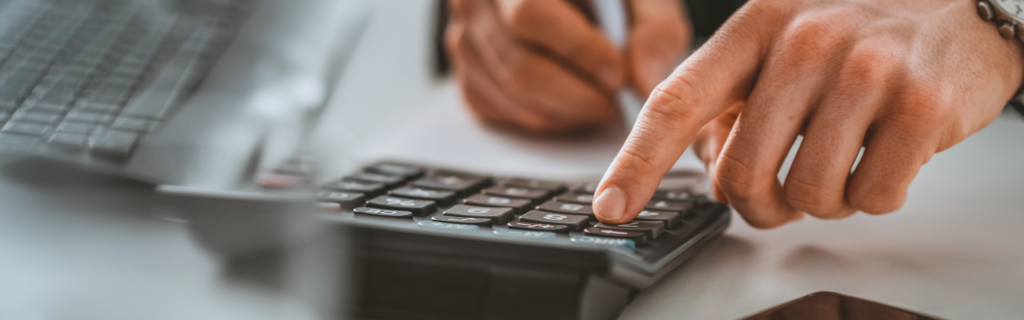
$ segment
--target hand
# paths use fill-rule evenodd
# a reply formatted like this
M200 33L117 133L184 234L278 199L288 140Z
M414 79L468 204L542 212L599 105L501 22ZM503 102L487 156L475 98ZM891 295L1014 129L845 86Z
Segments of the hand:
M1022 82L1022 50L1018 41L1000 38L994 24L979 19L972 0L874 0L852 1L826 0L752 0L731 18L718 33L659 85L648 101L634 129L599 186L594 204L597 216L603 221L621 224L634 218L654 192L660 179L690 144L707 165L717 199L729 202L752 227L772 228L803 217L804 213L826 219L843 218L859 210L876 215L901 208L912 179L933 154L949 148L993 121ZM798 134L804 137L784 184L777 179L778 171ZM855 170L850 171L862 146L865 152Z
M678 0L632 0L633 26L630 32L630 42L624 58L600 30L589 21L580 6L567 0L450 0L451 18L445 37L446 47L451 57L466 100L478 118L495 125L540 133L572 131L613 121L619 117L615 102L615 92L628 82L632 82L640 94L646 95L665 77L678 58L690 45L690 28Z

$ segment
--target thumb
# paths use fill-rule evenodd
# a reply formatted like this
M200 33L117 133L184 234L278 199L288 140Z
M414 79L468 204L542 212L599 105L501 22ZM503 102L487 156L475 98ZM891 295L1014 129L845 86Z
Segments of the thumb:
M673 68L683 57L688 49L692 40L692 26L688 20L688 16L680 1L674 0L631 0L632 16L632 25L626 50L627 60L634 88L643 97L647 97L656 86L667 77Z

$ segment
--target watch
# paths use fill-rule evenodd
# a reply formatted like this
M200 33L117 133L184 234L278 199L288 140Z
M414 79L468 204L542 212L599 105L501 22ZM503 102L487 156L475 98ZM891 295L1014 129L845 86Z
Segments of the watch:
M976 5L977 11L980 17L986 21L992 21L996 23L999 33L1003 38L1010 39L1016 38L1024 41L1024 4L1024 0L979 0ZM1008 102L1007 106L1012 107L1017 111L1024 115L1024 86L1017 91L1012 99Z

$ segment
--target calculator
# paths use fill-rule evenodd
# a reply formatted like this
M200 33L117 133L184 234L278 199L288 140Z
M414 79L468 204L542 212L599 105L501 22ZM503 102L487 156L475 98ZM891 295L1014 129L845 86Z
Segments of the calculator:
M385 319L614 319L636 295L721 235L730 223L731 209L699 192L704 173L695 171L675 171L664 176L662 185L636 219L626 224L605 224L596 219L591 205L597 182L560 182L517 177L500 177L391 161L370 164L351 174L321 185L313 192L321 222L346 230L345 249L349 257L351 307L346 318Z

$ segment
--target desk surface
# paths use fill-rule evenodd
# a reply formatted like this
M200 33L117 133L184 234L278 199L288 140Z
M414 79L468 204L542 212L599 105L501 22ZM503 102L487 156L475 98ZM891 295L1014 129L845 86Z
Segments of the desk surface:
M912 184L906 205L896 213L875 217L859 214L843 221L823 221L810 218L772 231L754 230L737 219L726 236L638 297L621 319L730 319L748 315L808 293L827 290L878 301L950 319L1012 319L1024 313L1024 209L1024 167L1024 121L1009 114L957 146L934 157ZM0 319L311 319L308 307L285 294L280 282L266 277L275 266L229 267L201 249L191 238L183 225L155 219L149 213L152 190L145 185L59 167L42 166L20 159L0 158L0 290ZM353 59L352 74L339 84L338 95L325 117L342 122L348 130L358 129L362 119L388 119L408 131L378 135L366 125L345 156L356 160L383 157L414 157L425 162L497 172L568 178L599 175L621 142L622 134L610 133L578 141L541 142L516 138L484 129L465 114L452 83L430 79L422 53L429 49L427 0L382 1L363 47ZM693 159L683 160L680 166L693 166ZM321 138L338 133L324 129ZM416 131L412 137L398 133Z

